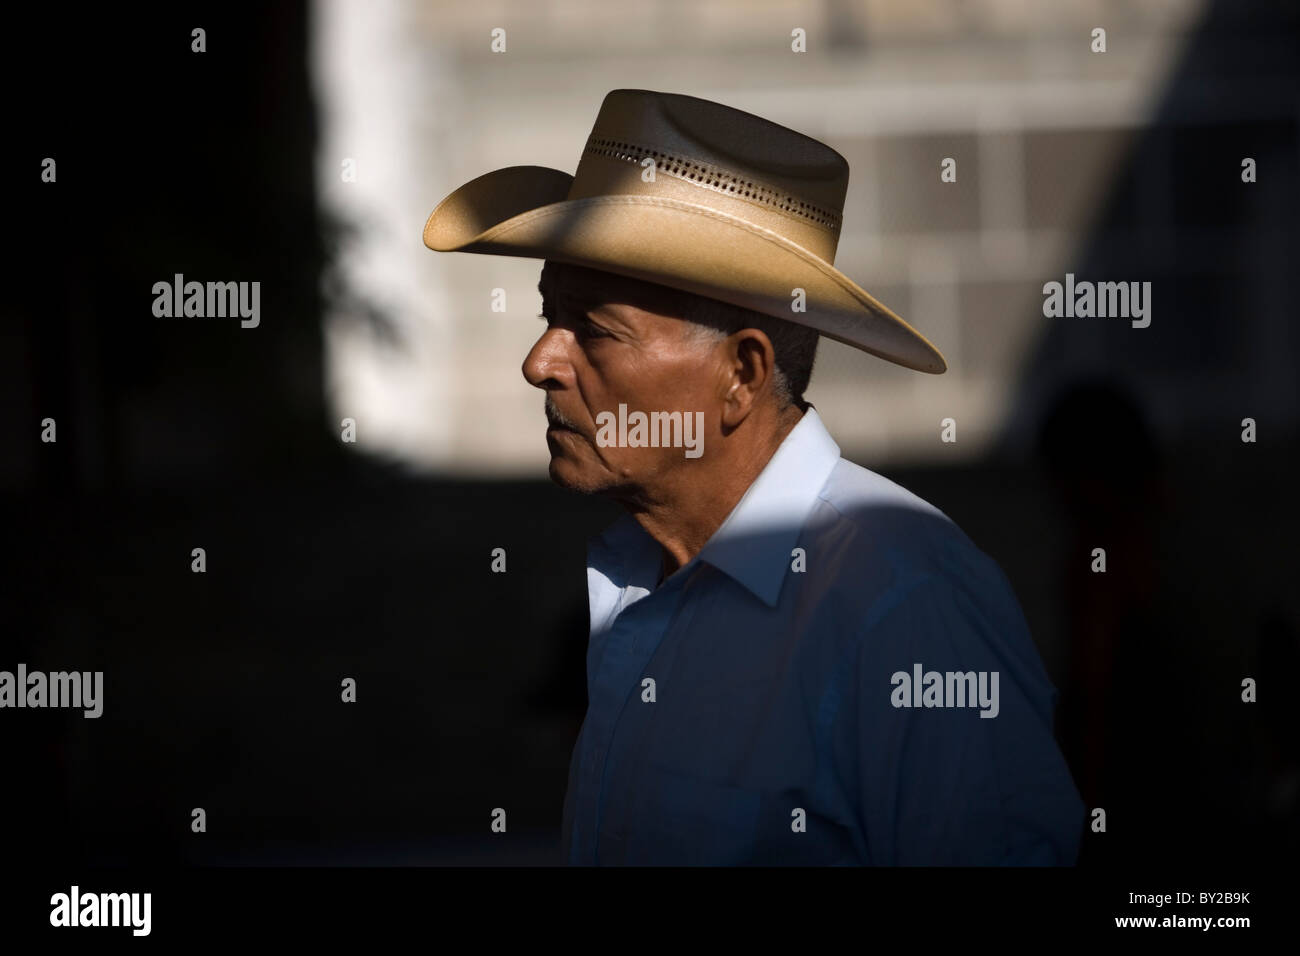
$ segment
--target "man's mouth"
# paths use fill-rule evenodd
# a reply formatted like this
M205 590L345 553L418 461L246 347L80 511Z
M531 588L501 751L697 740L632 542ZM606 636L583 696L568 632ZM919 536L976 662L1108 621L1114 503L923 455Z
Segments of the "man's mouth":
M548 431L568 431L580 434L580 430L565 417L552 403L548 401L544 409L549 426Z

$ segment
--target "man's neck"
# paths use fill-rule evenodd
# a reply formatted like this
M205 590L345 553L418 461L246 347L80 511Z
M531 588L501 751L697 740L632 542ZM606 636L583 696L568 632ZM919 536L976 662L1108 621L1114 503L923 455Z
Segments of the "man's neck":
M720 526L761 472L789 433L802 418L806 407L793 405L771 418L768 424L747 421L727 438L722 453L678 469L674 479L655 489L643 489L635 504L626 505L647 533L659 543L663 553L661 582L695 557Z

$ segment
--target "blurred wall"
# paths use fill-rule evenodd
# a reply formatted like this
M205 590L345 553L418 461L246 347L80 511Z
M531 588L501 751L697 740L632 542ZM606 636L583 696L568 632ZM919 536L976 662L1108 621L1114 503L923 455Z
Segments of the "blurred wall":
M1192 0L1145 4L984 2L675 2L629 4L560 0L529 4L317 3L313 8L313 75L324 126L316 164L322 198L352 234L338 294L328 307L331 408L360 420L359 445L426 469L463 474L539 474L545 463L540 394L524 383L518 367L537 335L539 261L432 253L419 242L424 219L447 192L493 168L534 163L572 172L606 91L626 87L689 93L753 112L827 142L847 157L852 171L836 265L935 342L951 365L943 377L922 376L827 339L809 393L845 452L876 463L972 460L990 451L1015 401L1015 372L1048 324L1041 311L1042 284L1062 276L1101 210L1108 184L1134 135L1150 118L1203 5ZM956 444L939 442L940 421L952 415L960 424ZM1090 31L1100 25L1111 37L1105 54L1090 52ZM956 159L957 182L940 182L940 162ZM357 158L357 181L342 182L341 163ZM507 292L507 312L491 311L493 289ZM791 52L794 29L806 30L807 51ZM495 28L505 29L506 52L490 49Z

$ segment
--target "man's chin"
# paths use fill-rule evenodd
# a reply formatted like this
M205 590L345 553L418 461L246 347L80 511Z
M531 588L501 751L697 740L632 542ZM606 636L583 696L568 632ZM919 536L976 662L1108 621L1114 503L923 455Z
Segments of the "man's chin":
M586 494L593 494L603 490L601 483L593 479L586 469L566 456L553 454L549 466L549 476L554 483L568 490Z
M593 463L584 461L569 453L552 449L552 455L549 466L549 476L554 483L568 490L584 494L601 494L611 491L615 484L607 472Z

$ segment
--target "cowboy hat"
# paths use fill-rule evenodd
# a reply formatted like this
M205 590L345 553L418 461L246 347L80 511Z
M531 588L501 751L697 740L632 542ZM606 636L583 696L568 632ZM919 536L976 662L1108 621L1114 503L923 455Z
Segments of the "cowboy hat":
M429 249L548 259L610 272L713 298L816 329L819 333L910 369L941 374L947 367L943 356L927 339L833 266L849 173L847 160L825 144L757 116L693 96L621 88L606 94L574 175L540 166L514 166L495 170L462 185L437 205L425 224L422 240Z

